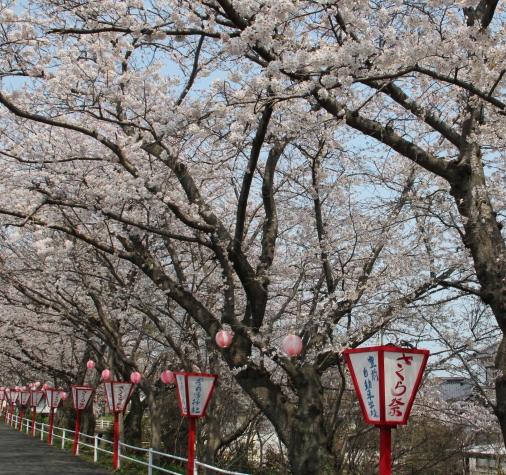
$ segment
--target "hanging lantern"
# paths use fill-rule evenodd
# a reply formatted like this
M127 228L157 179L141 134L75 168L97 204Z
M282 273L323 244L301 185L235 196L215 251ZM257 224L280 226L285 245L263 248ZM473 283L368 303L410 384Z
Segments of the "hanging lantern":
M30 405L32 408L32 424L31 435L34 436L35 434L35 421L37 409L42 399L45 395L43 390L39 390L33 389L30 392ZM35 388L37 383L32 386ZM39 385L40 387L40 382Z
M104 387L106 399L109 409L114 415L114 430L113 453L113 470L116 470L119 466L119 413L123 413L126 409L127 405L129 401L134 384L132 382L104 381Z
M61 399L64 401L68 398L68 394L67 392L63 392L61 395Z
M33 385L33 387L37 388L41 386L40 385L41 383L37 381L37 383L36 381Z
M33 388L34 384L33 383L29 383L29 389L31 390Z
M45 392L49 387L50 386L46 383L44 383L42 387Z
M110 380L112 375L112 372L108 369L104 369L106 370L103 370L101 374L102 374L102 378L105 380Z
M94 361L90 360L86 363L87 369L91 370L95 368L96 365Z
M22 386L21 389L21 391L26 391L26 386Z
M161 381L165 384L169 384L173 383L175 378L173 372L169 370L166 370L161 373Z
M284 352L290 356L296 356L301 353L302 347L302 341L300 337L296 335L290 335L285 336L282 342L282 348Z
M15 386L14 389L15 391L19 391L20 389L20 387L19 386Z
M137 384L142 380L142 376L141 373L137 372L133 372L130 377L130 381L135 384Z
M71 386L72 398L72 403L73 407L77 412L75 429L74 433L74 437L73 454L77 454L78 449L80 429L81 419L81 411L85 410L93 396L94 390L93 388L85 386Z
M232 341L232 337L231 332L222 330L223 331L219 331L216 335L215 340L218 346L222 348L226 348L229 347Z

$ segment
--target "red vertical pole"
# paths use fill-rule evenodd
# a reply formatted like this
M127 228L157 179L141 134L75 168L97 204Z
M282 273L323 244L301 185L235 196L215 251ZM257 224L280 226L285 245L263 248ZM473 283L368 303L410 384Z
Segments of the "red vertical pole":
M32 407L32 425L31 432L32 438L35 434L35 423L36 415L36 407Z
M113 470L117 470L119 467L119 413L115 412L114 415L114 433L113 466Z
M391 458L392 460L391 451L391 426L380 426L380 475L391 475Z
M21 431L23 420L23 418L24 406L20 406L19 420L19 424L18 431Z
M194 475L194 469L195 465L194 461L195 455L194 456L195 450L195 418L190 416L189 421L189 428L188 451L188 468L187 475Z
M50 413L50 424L48 438L48 445L52 445L53 432L54 418L54 408L51 408Z
M77 409L77 415L76 419L75 432L74 440L73 453L75 455L77 454L77 450L79 441L80 423L81 419L81 411Z

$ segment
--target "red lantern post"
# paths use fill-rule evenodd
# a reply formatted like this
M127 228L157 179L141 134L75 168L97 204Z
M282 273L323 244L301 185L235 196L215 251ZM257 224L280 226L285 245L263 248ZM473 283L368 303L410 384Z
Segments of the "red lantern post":
M30 393L30 405L32 409L32 418L31 435L34 436L35 432L35 428L36 410L42 400L44 396L44 391L42 390L34 390L32 389ZM33 385L32 387L39 387L34 385Z
M73 408L77 411L75 430L74 444L73 449L73 455L77 454L79 439L80 426L81 418L81 411L85 410L88 406L94 392L94 389L90 387L71 386Z
M9 396L10 390L9 388L5 388L4 390L5 404L3 418L4 422L7 422L7 416L9 408L10 403L10 399Z
M53 434L54 418L54 411L59 405L62 399L63 390L59 389L49 388L49 387L45 389L45 394L47 403L50 408L50 425L48 437L48 445L52 445Z
M391 475L391 429L399 425L406 425L422 376L430 351L389 346L378 346L374 347L344 350L344 354L349 368L366 424L375 424L380 430L380 475Z
M11 427L13 425L13 421L14 409L16 401L19 395L19 391L14 389L11 389L8 394L8 398L10 405L10 423Z
M6 399L6 391L4 387L0 387L0 415L1 413L1 412L5 411L4 406L4 402L6 407L5 399ZM4 415L3 413L0 417L4 417Z
M5 389L4 387L0 387L0 411L3 411L4 402L6 397L5 393Z
M213 374L186 373L182 372L174 372L181 413L185 417L189 418L188 462L187 475L194 475L195 467L194 457L195 447L195 423L196 419L205 415L218 376Z
M18 429L20 432L22 428L22 426L24 409L29 400L30 396L30 391L25 390L21 390L18 399L18 403L20 407L20 423Z
M109 411L114 414L114 431L113 470L116 470L119 466L119 414L125 411L130 398L134 383L130 382L119 382L107 380L103 382L105 391L107 403L109 407Z

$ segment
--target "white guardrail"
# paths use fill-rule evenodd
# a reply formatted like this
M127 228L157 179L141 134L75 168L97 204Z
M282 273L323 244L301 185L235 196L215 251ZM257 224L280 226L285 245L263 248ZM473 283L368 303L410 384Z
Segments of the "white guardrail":
M155 455L179 462L187 463L187 458L180 457L173 455L156 451L151 448L141 448L119 442L119 460L124 459L147 467L147 475L153 475L153 469L173 475L181 475L181 472L177 472L155 465L153 461ZM80 447L87 447L93 449L93 458L96 463L98 459L99 452L106 453L113 455L113 451L103 448L108 445L113 446L113 442L102 438L95 435L91 436L80 432L77 453ZM66 442L73 444L75 431L68 429L53 426L53 444L56 438L61 439L61 448L64 449ZM230 471L209 465L195 460L195 475L198 475L198 467L210 469L219 474L232 475L249 475L244 473ZM44 441L44 435L49 434L49 424L36 422L34 435L37 436L37 430L40 434L40 439ZM142 453L145 460L141 460L133 458L121 453L122 447ZM32 420L27 418L23 418L21 430L26 430L27 434L31 433ZM19 416L13 415L11 424L11 416L8 412L6 422L18 429L19 420ZM114 424L110 421L99 421L96 427L107 428ZM86 443L81 440L82 437L92 443Z

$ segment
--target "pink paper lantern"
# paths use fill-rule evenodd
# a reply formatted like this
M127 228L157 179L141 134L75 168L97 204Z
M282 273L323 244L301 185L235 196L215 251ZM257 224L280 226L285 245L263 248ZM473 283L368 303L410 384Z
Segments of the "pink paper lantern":
M282 342L282 348L284 352L290 356L295 356L301 353L302 347L302 341L300 337L296 335L290 335L285 336Z
M26 386L22 386L21 389L23 391L27 390L26 389Z
M29 389L31 390L34 386L34 384L33 383L29 383Z
M161 373L161 379L164 384L169 384L173 383L175 378L173 372L169 370L166 370Z
M33 385L33 387L37 388L41 386L40 385L41 383L37 381L37 383L36 381Z
M223 331L219 331L216 335L215 340L218 346L222 348L226 348L230 345L232 341L232 337L231 332L222 330Z
M94 361L90 360L86 363L87 369L91 370L95 368L96 365Z
M19 386L15 386L14 389L15 391L19 391L20 390Z
M101 374L102 374L102 378L105 380L107 380L111 379L112 374L110 370L108 369L104 369Z
M142 376L141 373L137 372L135 372L130 375L130 381L135 384L137 384L142 380Z
M63 392L61 395L61 399L64 400L66 400L68 398L68 394L67 392Z
M42 387L43 387L44 390L47 390L49 387L50 386L46 383L44 383Z

